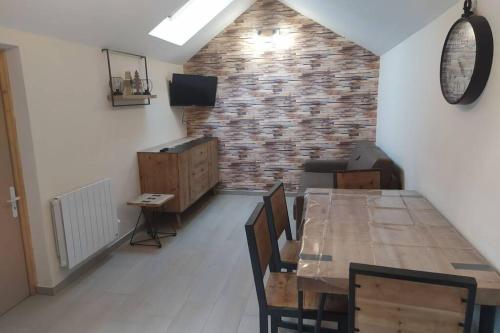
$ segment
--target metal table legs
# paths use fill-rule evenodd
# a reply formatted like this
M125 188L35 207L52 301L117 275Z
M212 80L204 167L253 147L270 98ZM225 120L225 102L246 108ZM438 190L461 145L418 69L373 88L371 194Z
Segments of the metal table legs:
M163 232L159 231L155 220L154 215L149 217L144 208L142 208L138 218L130 240L130 245L151 246L155 246L161 248L162 246L160 238L175 237L177 234L175 230L172 232ZM142 215L145 217L145 222L147 234L151 237L145 239L139 240L134 240Z
M480 310L479 332L480 333L494 333L495 326L496 308L495 306L491 306L481 305Z

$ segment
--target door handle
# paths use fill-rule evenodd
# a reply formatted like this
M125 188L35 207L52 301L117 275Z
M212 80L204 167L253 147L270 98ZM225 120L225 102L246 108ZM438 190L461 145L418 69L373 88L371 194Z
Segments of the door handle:
M18 197L15 197L15 198L8 200L7 199L7 203L11 203L11 204L16 202L20 200L22 198Z
M20 197L16 195L16 192L14 187L12 185L9 190L10 192L10 200L7 200L7 203L11 204L12 216L13 218L17 218L18 216L18 210L17 201L21 200L20 199Z

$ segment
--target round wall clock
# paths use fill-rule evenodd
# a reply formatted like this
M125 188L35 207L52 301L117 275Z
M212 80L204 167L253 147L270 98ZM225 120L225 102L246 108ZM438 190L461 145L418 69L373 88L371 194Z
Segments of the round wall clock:
M465 0L464 13L461 19L455 22L448 33L442 52L440 72L441 89L444 97L451 104L460 104L464 105L473 103L482 93L486 85L490 74L493 58L493 37L491 28L485 17L474 15L471 10L472 6L471 0Z

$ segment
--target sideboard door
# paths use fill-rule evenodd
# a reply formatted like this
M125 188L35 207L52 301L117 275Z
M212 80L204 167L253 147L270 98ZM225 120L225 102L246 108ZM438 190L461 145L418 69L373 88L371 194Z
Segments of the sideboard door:
M203 194L207 192L210 187L209 180L208 143L204 143L194 147L190 151L190 202L192 203L199 199Z
M209 145L209 180L210 188L214 187L218 184L219 180L219 176L218 155L218 141L219 140L215 139L208 143Z

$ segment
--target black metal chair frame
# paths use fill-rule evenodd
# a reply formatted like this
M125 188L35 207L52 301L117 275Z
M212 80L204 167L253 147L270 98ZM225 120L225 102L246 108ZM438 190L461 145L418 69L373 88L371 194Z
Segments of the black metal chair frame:
M269 229L273 251L273 262L274 268L278 271L285 269L289 271L297 270L297 264L292 264L286 263L281 260L279 242L278 244L279 237L276 230L274 222L273 211L271 197L281 188L283 188L283 192L285 196L285 208L288 223L286 224L285 229L286 239L290 241L293 240L288 212L288 208L286 204L286 197L283 184L280 180L280 182L276 183L267 194L263 196L263 198L265 205Z
M468 294L467 299L462 301L467 304L464 324L463 322L464 333L470 333L471 331L477 285L475 278L460 276L434 273L401 269L355 263L351 263L349 273L349 328L348 332L352 333L356 332L355 323L356 303L355 305L356 290L359 286L355 284L356 275L360 275L377 277L393 279L430 284L454 287L468 289Z
M300 329L297 324L281 320L283 317L294 318L317 319L317 310L309 310L299 311L299 308L279 308L268 306L267 301L264 283L264 277L265 273L261 270L257 245L254 229L254 224L264 208L264 203L259 203L256 207L245 225L245 228L250 256L259 307L260 333L268 333L268 316L271 316L271 332L276 333L279 327L296 330ZM314 327L309 325L303 325L302 329L307 332L314 332ZM298 301L301 309L302 295L300 292ZM270 266L270 272L275 272ZM344 317L339 315L340 318Z
M318 310L316 312L316 318L314 318L316 321L315 325L309 328L315 333L326 332L330 332L343 333L347 332L348 316L340 314L329 313L327 317L329 321L336 321L338 326L337 329L330 329L322 328L321 325L323 320L324 310L328 294L322 293L320 295L320 302L318 306ZM303 309L303 291L298 291L298 305L299 309L298 328L298 332L301 333L304 331L305 324L304 326L303 321L304 317L302 317Z

